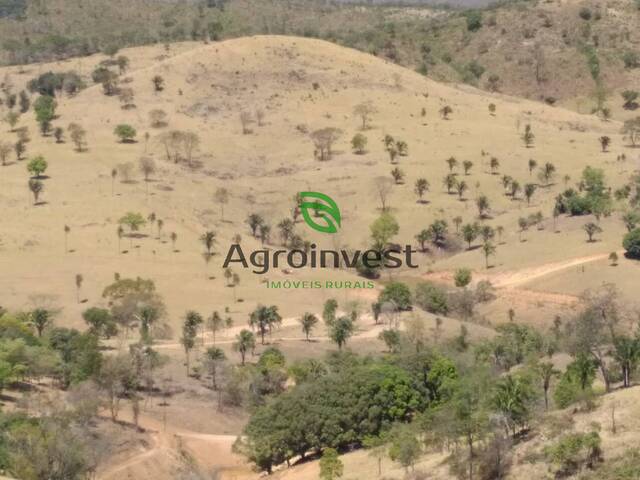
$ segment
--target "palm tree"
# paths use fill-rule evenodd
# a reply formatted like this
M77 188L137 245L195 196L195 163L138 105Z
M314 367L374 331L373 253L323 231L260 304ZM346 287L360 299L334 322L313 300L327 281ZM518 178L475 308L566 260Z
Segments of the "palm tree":
M465 181L459 181L456 186L456 188L460 201L464 200L463 199L464 194L468 189L468 187Z
M544 362L537 365L536 371L542 382L543 389L544 393L545 406L545 410L548 410L549 403L548 400L548 393L552 379L560 374L560 372L554 368L553 363L549 362Z
M302 329L303 333L305 333L306 339L308 341L310 341L310 335L312 331L315 327L319 320L318 320L317 316L311 313L307 312L299 319Z
M630 375L640 361L640 339L622 336L614 338L614 350L613 355L616 360L622 369L623 387L628 388L630 385Z
M140 334L140 338L142 343L149 344L152 342L151 333L151 326L158 320L159 316L159 312L154 306L146 305L141 307L136 316L136 317L140 324L139 328Z
M251 350L255 347L255 337L253 333L247 329L243 329L236 337L236 342L234 342L233 347L234 350L240 353L241 357L241 365L245 366L246 353Z
M33 325L37 332L38 337L42 337L43 332L46 327L51 323L52 319L51 312L45 309L41 308L37 308L31 312L29 316L30 323Z
M211 347L206 350L205 357L209 372L211 376L212 382L212 389L217 390L216 376L218 364L225 360L226 358L223 350L217 347Z
M207 325L211 331L212 335L214 345L216 341L216 332L223 328L224 322L222 318L217 311L214 311L211 316L207 319Z
M185 316L182 328L182 332L181 343L184 349L186 358L186 365L187 377L190 373L190 352L195 346L195 340L196 340L198 331L203 322L202 316L198 313L194 311L188 311Z
M528 166L530 177L537 166L537 161L533 159L529 159L528 164Z
M282 322L282 317L279 315L277 306L273 305L269 307L259 305L250 315L249 324L253 327L257 327L261 337L261 344L264 345L264 338L266 333L270 332L274 326Z
M216 242L216 233L213 231L207 231L201 235L200 240L205 247L207 256L210 257L213 255L212 251L213 247Z
M172 244L172 248L175 253L176 250L175 245L178 237L176 232L172 232L170 236L170 237Z
M471 169L473 166L473 162L469 160L465 160L464 162L463 160L463 168L465 175L469 175L469 173Z

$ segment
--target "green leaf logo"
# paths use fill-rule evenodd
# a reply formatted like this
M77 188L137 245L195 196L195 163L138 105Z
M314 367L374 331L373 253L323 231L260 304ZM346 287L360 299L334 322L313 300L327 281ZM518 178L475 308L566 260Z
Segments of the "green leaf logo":
M324 233L337 233L338 229L341 225L341 214L338 206L334 200L325 194L317 192L299 192L300 202L300 210L305 221L308 226L317 231ZM324 221L318 224L318 220ZM312 217L311 212L315 215Z

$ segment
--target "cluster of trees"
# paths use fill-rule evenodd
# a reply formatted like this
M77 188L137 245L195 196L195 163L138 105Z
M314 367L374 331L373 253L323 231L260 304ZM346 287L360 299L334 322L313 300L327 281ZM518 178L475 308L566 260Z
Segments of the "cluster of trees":
M404 331L392 328L380 335L390 348L383 358L359 357L350 352L333 352L322 363L315 360L293 364L289 370L296 383L294 387L271 395L272 399L256 409L236 447L261 469L270 472L278 465L309 456L321 456L326 469L341 469L334 453L358 447L368 448L377 457L386 455L409 470L427 449L444 448L451 452L450 469L462 478L500 478L508 471L511 445L524 432L528 431L542 410L575 404L582 408L592 408L596 373L600 374L608 392L615 377L625 387L629 386L640 360L640 332L627 333L625 312L612 285L584 294L581 311L565 323L558 317L549 331L543 331L511 321L498 327L496 336L470 346L465 328L459 336L437 347L428 347L427 333L408 322ZM561 436L546 447L543 456L560 476L569 467L594 467L601 455L599 436L593 432L578 432ZM403 284L389 284L372 310L379 313L391 302L398 308L410 308L412 294ZM432 284L426 284L415 293L417 301L440 313L447 313L447 294ZM573 359L563 372L552 359L560 351L568 352ZM470 272L463 269L456 274L457 288L466 289L471 280ZM330 301L324 306L326 319L335 321L337 303ZM300 319L303 330L319 321L308 314Z

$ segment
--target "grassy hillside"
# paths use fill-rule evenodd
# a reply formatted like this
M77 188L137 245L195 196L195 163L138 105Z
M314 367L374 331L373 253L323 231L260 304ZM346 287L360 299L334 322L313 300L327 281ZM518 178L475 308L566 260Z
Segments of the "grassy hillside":
M272 1L231 0L206 4L165 2L146 0L74 3L67 0L41 1L33 0L19 19L0 19L0 33L3 39L1 55L5 62L23 63L113 50L125 46L181 40L213 40L255 34L278 34L317 37L365 51L419 71L439 81L465 82L486 89L558 104L586 113L607 108L610 115L627 119L620 94L624 89L633 89L640 78L640 11L634 2L623 0L601 4L589 2L511 2L479 11L465 12L434 10L418 6L337 5L310 0Z
M361 445L360 431L377 433L399 421L399 437L421 447L411 464L445 480L463 474L468 444L446 422L456 402L439 404L421 385L437 363L448 380L470 381L486 437L475 440L487 468L508 447L512 478L542 478L575 464L586 469L617 467L588 461L602 457L584 442L597 438L606 460L621 458L635 434L637 388L623 389L618 359L606 356L610 379L575 349L572 322L615 307L616 333L633 340L639 263L622 255L621 240L627 229L620 215L638 208L637 151L621 133L622 123L466 85L443 84L376 56L316 39L269 35L205 43L198 41L139 47L45 63L1 67L0 148L9 145L0 173L4 211L0 255L4 274L0 278L0 358L7 391L2 393L3 413L39 412L44 422L11 417L25 438L46 428L78 434L68 445L86 445L100 479L200 479L193 470L215 471L223 480L256 478L256 449L281 478L317 479L318 461L298 462L301 452L281 445L299 438L281 432L292 426L318 430L318 424L274 420L263 451L236 441L251 416L283 404L281 419L312 405L331 416L317 401L327 394L356 419L366 410L374 420L328 430L344 453ZM236 264L226 273L221 263L233 242L247 250L289 250L317 244L319 248L352 250L411 244L419 268L380 271L371 288L269 288L267 283L324 280L357 283L366 280L352 268L298 269L281 265L260 276ZM323 234L308 228L296 212L299 191L324 191L339 204L343 220L338 234ZM540 382L528 383L534 357L563 373L572 406L545 413ZM537 393L527 400L527 417L513 420L505 436L500 422L506 405L495 407L493 395L508 375ZM320 321L307 342L299 320L307 312L321 319L329 299L338 301L337 316L355 323L345 346L337 342L332 323ZM367 451L343 455L346 479L376 473L377 461ZM117 335L88 327L86 310L93 307L117 320ZM557 459L543 447L562 443L569 432L580 434L576 457ZM264 345L254 319L260 305L277 306L281 321L264 329ZM407 284L409 303L401 313L383 295L392 281ZM130 285L137 278L152 280L154 290L122 297L104 287ZM105 423L133 434L122 449L107 449L99 442L117 446L122 432L107 437ZM383 455L385 476L403 478L402 462ZM463 386L442 384L429 378L429 389L447 398ZM260 215L271 234L253 235L248 221L251 214ZM219 390L212 386L210 347L217 347ZM31 83L35 79L55 94L56 109ZM208 320L216 312L226 323L215 332L193 312ZM619 431L610 433L611 402L616 404ZM583 385L578 382L566 365L585 369ZM618 293L607 298L603 280L617 284ZM155 320L147 316L159 298L164 307ZM242 351L242 330L258 339ZM398 400L387 413L370 404ZM605 298L579 295L590 286ZM39 323L42 309L51 314L50 323ZM0 436L0 450L17 447ZM585 326L581 334L612 331ZM614 392L601 397L606 377ZM75 139L79 128L86 133L78 149ZM460 415L470 411L459 394ZM389 388L375 398L368 389ZM334 138L327 156L327 131ZM305 400L290 409L289 398ZM553 392L561 380L553 373ZM576 210L555 210L570 203ZM122 411L113 415L115 398ZM27 149L16 156L16 143ZM144 322L157 322L145 333ZM70 421L74 429L56 427Z

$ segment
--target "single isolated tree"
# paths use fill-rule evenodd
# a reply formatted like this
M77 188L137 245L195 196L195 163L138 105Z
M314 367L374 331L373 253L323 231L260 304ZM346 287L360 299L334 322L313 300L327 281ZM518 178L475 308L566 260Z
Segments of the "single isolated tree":
M594 242L594 236L597 234L602 232L602 228L596 224L592 222L589 222L583 226L583 230L584 230L588 237L588 242L590 243Z
M246 329L242 329L236 337L236 340L233 344L233 349L239 353L241 357L241 365L244 366L245 365L246 357L247 352L253 351L255 347L255 338L254 334L250 331Z
M224 221L224 209L225 205L229 203L230 193L225 187L220 187L216 189L214 195L214 199L220 206L221 221Z
M310 336L313 330L316 326L319 321L317 316L311 313L307 312L302 315L303 316L299 319L300 325L301 323L302 330L305 335L307 341L310 341Z
M430 188L429 182L424 178L420 178L415 181L414 191L418 197L418 202L420 203L424 203L423 198L424 194L429 191L429 186Z
M28 183L28 186L34 197L34 205L38 205L39 201L39 198L44 189L44 183L39 180L34 179L30 179Z
M374 105L370 102L365 102L357 105L354 109L354 115L360 117L361 121L361 129L366 131L369 127L369 123L372 115L378 112Z
M532 128L530 124L525 125L525 130L522 136L522 139L524 143L526 148L530 148L533 145L535 138Z
M602 136L598 138L600 139L599 140L601 147L603 153L606 152L611 143L611 138L607 136Z
M33 178L39 179L42 175L48 168L48 164L46 160L42 156L38 156L31 159L27 165L27 171L31 174Z
M114 134L119 138L121 143L133 143L137 134L136 129L131 126L127 124L119 124L114 130Z
M361 133L357 133L351 140L351 144L354 151L358 154L363 154L366 152L366 148L368 141L367 137Z

